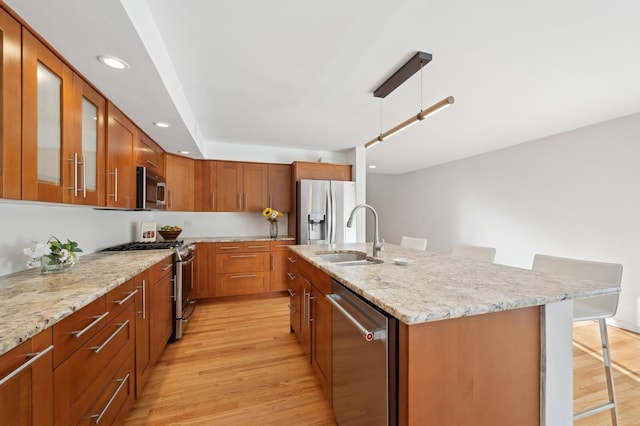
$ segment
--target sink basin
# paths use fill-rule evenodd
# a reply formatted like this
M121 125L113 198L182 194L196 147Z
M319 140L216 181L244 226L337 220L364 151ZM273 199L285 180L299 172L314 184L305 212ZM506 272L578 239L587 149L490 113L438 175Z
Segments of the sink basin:
M380 264L384 262L380 259L375 258L368 256L365 252L349 251L331 251L329 252L318 252L314 255L323 260L343 266L350 266L365 265Z

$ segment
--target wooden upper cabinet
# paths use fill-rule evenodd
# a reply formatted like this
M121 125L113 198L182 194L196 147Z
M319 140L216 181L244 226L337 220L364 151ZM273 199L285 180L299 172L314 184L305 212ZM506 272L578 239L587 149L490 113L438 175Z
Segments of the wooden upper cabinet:
M243 170L242 163L223 161L218 161L216 166L217 210L226 212L243 211L243 202L241 199L243 196Z
M262 212L268 205L268 165L259 163L243 163L243 189L244 193L243 200L243 211Z
M291 212L291 177L292 171L290 165L276 164L268 164L268 206L282 212Z
M74 153L71 146L73 105L72 101L73 73L58 57L28 31L23 29L22 52L23 56L22 103L22 132L23 136L22 155L22 199L56 202L69 202L73 189L72 174L74 163Z
M22 169L21 154L21 137L22 133L21 122L21 55L20 48L21 28L20 24L0 8L0 55L1 61L0 100L2 107L2 112L0 116L0 198L20 199L22 195L21 190L21 173Z
M304 179L316 179L333 180L352 181L352 166L350 165L326 163L302 162L297 161L292 164L294 183L299 180Z
M110 102L107 105L107 117L108 125L107 129L106 188L106 205L110 207L131 208L136 208L136 176L133 158L133 150L134 144L138 137L137 127L121 112Z
M99 206L105 205L105 128L106 102L104 98L78 75L74 75L73 84L73 131L71 143L73 158L68 159L72 166L69 186L73 188L67 192L69 203Z
M167 211L195 211L194 194L194 161L193 159L175 155L166 155L165 159L166 163L167 199Z
M139 131L139 136L135 145L135 152L136 162L138 166L146 167L150 171L160 176L165 176L165 155L164 150L145 134Z
M198 211L209 211L207 212L217 211L216 199L217 195L217 175L216 171L217 165L217 161L205 160L195 160L195 171L194 194L195 210Z

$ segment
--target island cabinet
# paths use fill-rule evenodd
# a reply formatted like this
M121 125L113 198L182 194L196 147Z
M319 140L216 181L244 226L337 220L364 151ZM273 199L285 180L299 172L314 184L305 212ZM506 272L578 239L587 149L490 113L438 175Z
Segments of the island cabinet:
M194 192L194 160L189 158L175 155L166 155L166 170L167 192L167 200L166 211L195 211Z
M139 132L139 136L135 143L134 152L137 166L145 167L153 173L160 176L165 176L165 151L143 132Z
M53 350L51 329L47 329L21 344L0 357L0 425L53 425L53 405L52 362Z
M285 241L270 241L270 292L287 291L289 287L290 279L288 275L288 270L289 262L288 257L290 256L288 246L294 242L292 241L288 243Z
M328 400L332 401L332 364L331 305L324 297L331 292L331 278L326 274L302 259L297 259L297 279L301 280L300 285L302 292L301 300L303 316L301 320L301 333L303 346L309 354L312 367L320 381L323 391Z
M53 339L54 349L53 364L54 424L93 424L97 423L112 424L128 412L134 396L134 360L135 334L134 299L136 292L134 280L130 280L61 321L53 325Z
M7 13L0 8L0 52L1 64L0 99L2 107L0 122L0 179L0 198L20 199L22 195L21 181L22 165L22 159L21 96L21 53L19 48L21 40L21 25Z
M267 206L268 200L268 169L267 164L259 163L247 163L224 161L217 161L216 171L217 207L217 211L224 211L228 212L239 211L249 211L260 212Z
M288 286L287 290L290 297L288 306L290 314L290 331L295 334L298 340L302 340L300 335L301 331L301 290L300 279L298 278L297 267L298 256L288 251L287 260L287 272Z
M139 398L143 388L148 379L152 369L151 348L151 336L150 332L151 324L151 292L150 271L146 270L134 278L134 282L137 292L135 296L135 371L135 397Z
M107 124L106 189L106 203L107 207L136 208L136 177L133 156L133 148L138 136L138 128L110 102L107 105Z
M150 289L150 313L151 317L150 330L150 349L151 363L155 364L168 342L171 336L173 328L173 313L172 309L173 295L173 282L174 276L172 259L168 258L149 269Z
M195 160L194 205L196 211L201 211L206 212L217 211L216 199L217 183L217 177L216 172L217 162L209 160Z
M246 242L216 243L215 267L216 271L215 292L215 297L236 296L258 294L269 292L270 264L270 258L269 254L270 246L269 242L259 241L244 241Z
M195 286L193 296L196 299L202 299L216 297L215 289L216 277L216 243L198 243L196 246L196 257L194 261L194 278Z
M268 206L281 212L291 212L291 178L292 171L290 165L282 164L268 164Z

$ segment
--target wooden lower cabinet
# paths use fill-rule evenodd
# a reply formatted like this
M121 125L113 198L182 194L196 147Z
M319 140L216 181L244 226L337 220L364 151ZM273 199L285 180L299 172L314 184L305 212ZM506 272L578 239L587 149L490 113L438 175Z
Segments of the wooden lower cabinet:
M152 364L156 362L171 337L173 326L173 267L171 257L169 259L156 265L150 269L151 290L150 299L150 314L152 318L150 325L150 352Z
M216 243L198 243L196 246L196 257L194 261L194 267L195 275L194 279L195 285L193 293L193 297L196 299L202 299L215 297L216 266L215 262L216 250Z
M270 245L270 292L287 291L290 280L288 276L289 252L288 245L293 242L288 243L280 241L272 241Z
M299 280L297 277L297 268L296 264L298 259L296 255L288 251L287 254L287 277L288 283L287 288L290 298L288 307L290 312L290 331L296 335L300 340L301 314L301 290Z
M131 280L98 300L102 306L112 310L105 312L105 326L91 326L94 322L87 324L81 329L72 331L76 334L91 336L53 370L53 387L55 400L53 417L54 424L113 423L122 415L127 414L134 397L134 386L135 370L134 361L135 347L134 282ZM63 329L78 316L84 320L86 313L83 308L60 323ZM57 323L54 327L54 352L62 343L57 345L55 330Z
M53 389L52 380L53 376L52 367L53 350L52 341L52 329L47 329L8 352L0 356L0 425L53 425ZM22 371L18 370L26 365Z
M151 301L151 284L149 276L149 271L145 271L134 278L135 287L137 291L134 302L135 306L135 336L136 340L135 351L135 392L136 398L139 398L145 383L148 379L152 369L150 328L151 326L151 317L150 313Z

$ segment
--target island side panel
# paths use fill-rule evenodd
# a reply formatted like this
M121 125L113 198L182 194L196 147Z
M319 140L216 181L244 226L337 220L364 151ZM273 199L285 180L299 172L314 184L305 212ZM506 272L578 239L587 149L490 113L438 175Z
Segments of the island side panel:
M398 405L400 425L457 425L472 424L478 426L503 424L524 426L540 424L540 311L539 307L526 308L413 325L400 324L399 335L399 398Z

